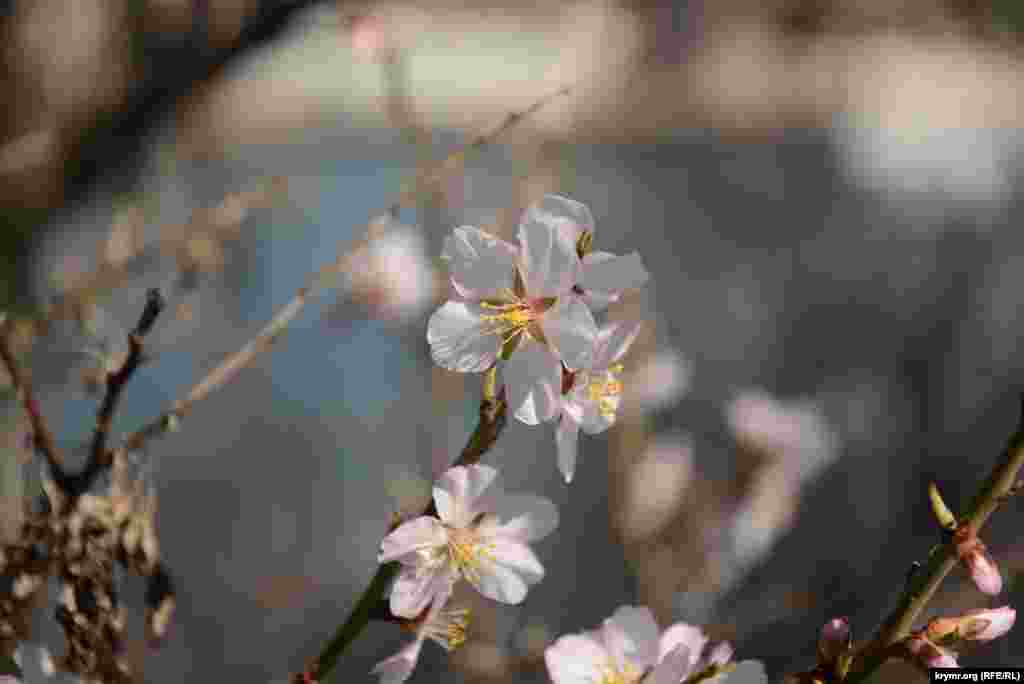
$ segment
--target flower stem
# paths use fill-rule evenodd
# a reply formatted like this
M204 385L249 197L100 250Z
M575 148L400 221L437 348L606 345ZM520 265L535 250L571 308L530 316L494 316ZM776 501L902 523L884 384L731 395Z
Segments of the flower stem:
M293 684L307 684L321 681L331 673L341 655L376 615L381 601L385 600L388 590L400 567L399 562L382 563L347 619L337 630L318 655L305 670L292 678ZM495 384L493 378L485 378L484 396L480 406L480 420L453 466L475 464L496 442L507 422L507 414L503 388L495 393ZM436 515L435 503L431 501L422 515Z
M957 563L953 541L949 540L934 549L925 565L915 573L904 592L897 607L881 626L872 640L860 649L845 683L854 684L866 681L892 654L892 646L907 636L918 618L945 578ZM1024 398L1022 398L1021 413L1016 430L1011 436L997 464L969 505L961 523L976 533L1006 497L1013 493L1018 474L1024 464Z

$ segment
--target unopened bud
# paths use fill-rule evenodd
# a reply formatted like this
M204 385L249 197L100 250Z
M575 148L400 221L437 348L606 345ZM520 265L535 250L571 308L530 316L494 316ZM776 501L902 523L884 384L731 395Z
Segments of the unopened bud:
M923 635L917 634L907 638L904 644L912 659L925 667L934 668L959 668L959 664L953 654L937 646Z
M973 641L989 641L1000 637L1009 632L1015 622L1016 611L1008 605L992 609L980 609L969 611L960 619L959 636L963 639Z
M972 580L980 591L989 595L998 595L1002 589L1002 576L996 563L989 553L983 542L974 535L969 533L963 534L958 532L955 539L957 556L966 568Z
M818 643L818 658L819 664L828 666L833 664L852 647L852 634L848 620L844 617L832 619L822 627Z

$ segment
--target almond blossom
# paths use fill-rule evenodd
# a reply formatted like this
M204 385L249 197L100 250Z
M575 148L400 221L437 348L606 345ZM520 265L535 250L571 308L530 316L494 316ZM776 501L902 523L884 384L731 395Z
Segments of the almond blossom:
M381 684L402 684L410 677L416 666L424 641L428 639L438 644L447 651L451 651L464 644L470 613L469 609L450 609L446 607L450 592L439 595L421 617L402 623L402 628L411 631L415 634L415 638L394 655L378 663L371 672L380 677Z
M735 684L766 684L766 678L763 666L755 661L747 661L735 666L731 665L732 649L726 642L708 650L708 639L699 628L680 622L660 633L651 611L645 607L622 606L596 630L563 636L545 651L545 663L553 684L680 684L699 674L701 681Z
M589 365L598 328L588 305L599 307L615 300L624 290L643 284L649 278L637 254L621 257L605 253L588 254L593 235L593 219L588 209L577 201L550 194L526 210L518 230L519 247L471 226L458 227L445 243L441 257L449 263L451 282L459 298L447 302L430 317L427 336L435 363L456 372L484 372L501 359L509 406L521 421L534 424L552 419L556 411L562 366L572 371Z
M501 603L518 604L525 598L529 586L542 580L545 570L527 543L547 536L557 525L557 509L549 500L531 495L512 495L502 492L495 483L498 473L494 468L480 465L455 466L442 474L433 490L433 498L439 517L421 516L402 524L382 540L379 563L398 561L403 566L391 590L390 609L395 616L415 618L434 602L450 593L454 583L463 577L481 594Z
M580 428L589 434L599 434L614 424L622 392L622 382L618 379L624 367L618 362L626 353L638 334L641 323L619 323L607 325L598 333L591 361L585 368L573 373L566 373L557 412L556 442L558 453L558 465L567 483L573 480L577 455L578 436ZM530 422L518 413L517 417L526 422Z

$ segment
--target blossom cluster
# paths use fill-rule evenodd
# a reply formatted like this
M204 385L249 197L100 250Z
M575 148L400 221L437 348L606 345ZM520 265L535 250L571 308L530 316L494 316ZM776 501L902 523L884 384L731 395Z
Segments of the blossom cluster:
M559 468L568 483L574 475L579 429L595 435L613 425L622 393L620 362L639 332L639 322L616 322L599 327L594 317L628 290L642 286L649 277L637 252L622 256L592 250L595 226L591 213L583 204L554 194L527 208L518 228L518 247L472 226L458 227L445 241L442 257L448 264L456 297L446 302L429 319L427 337L433 360L445 369L460 372L484 372L499 363L509 409L523 424L555 423Z

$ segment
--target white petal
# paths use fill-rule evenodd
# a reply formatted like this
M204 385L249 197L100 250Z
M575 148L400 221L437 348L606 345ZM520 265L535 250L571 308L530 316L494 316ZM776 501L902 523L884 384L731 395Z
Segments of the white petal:
M609 618L605 620L602 626L602 634L606 647L621 670L626 669L626 664L642 672L657 661L659 644L658 639L659 631L653 615L647 607L622 606Z
M378 562L384 563L396 560L405 560L401 557L426 549L442 547L447 543L447 535L441 523L435 518L427 516L421 516L402 524L382 540Z
M422 639L417 639L404 647L394 655L378 663L370 673L380 677L380 684L402 684L410 677L417 663L423 642Z
M600 642L585 634L572 634L561 637L545 650L545 663L553 684L593 684L602 668L607 664L609 655Z
M552 227L575 243L584 232L595 233L595 226L593 217L586 205L567 197L555 194L548 194L539 202L532 205L527 210L524 220L528 218Z
M564 410L555 432L556 441L558 466L567 484L571 482L574 476L577 456L579 424Z
M557 411L561 384L561 366L558 360L547 347L533 340L525 340L503 366L506 391L509 407L520 421L532 425L551 420Z
M390 597L390 610L395 615L411 619L417 617L439 596L447 596L450 592L453 579L446 565L441 565L434 569L422 567L404 567L393 584Z
M589 308L578 297L570 295L559 299L556 304L542 315L540 322L545 335L559 357L571 371L589 366L593 355L598 332L595 320Z
M663 657L681 645L685 647L690 655L689 667L695 667L708 641L702 630L686 623L680 622L672 625L662 634L659 643L659 656Z
M639 333L642 323L638 321L628 322L620 321L605 326L598 332L596 347L592 363L592 367L596 369L606 369L619 360L625 355Z
M486 321L481 318L481 311L478 307L461 302L449 301L433 313L428 323L427 340L431 348L431 355L435 363L448 370L460 372L484 372L496 361L501 342L500 336L492 333Z
M768 680L764 665L758 661L748 660L739 663L736 668L724 678L723 684L767 684Z
M546 537L557 527L559 518L557 506L548 499L530 494L504 494L497 500L493 511L501 521L494 534L523 543L537 540Z
M691 657L686 645L680 644L663 657L645 680L645 684L679 684L692 674L690 665Z
M649 279L649 274L643 265L642 259L636 251L624 256L615 256L611 259L603 258L584 259L580 284L585 291L593 291L599 293L613 294L638 288L645 284Z
M440 519L449 525L458 528L468 527L484 502L482 500L487 492L486 504L495 492L489 492L497 477L498 471L491 467L483 465L454 466L443 473L433 488L433 497Z
M499 537L487 538L488 554L482 558L476 568L476 572L466 576L467 580L483 595L501 603L510 604L518 604L524 600L529 586L540 581L544 575L543 567L530 548L524 544Z
M540 205L533 205L527 210L519 227L518 235L521 246L520 255L526 292L530 298L554 297L567 293L580 280L582 264L577 253L571 225L556 215L544 210Z
M446 237L441 258L447 261L451 276L451 282L460 296L476 300L498 296L501 292L512 288L516 264L517 248L509 243L474 227L466 226L454 229L453 236Z

